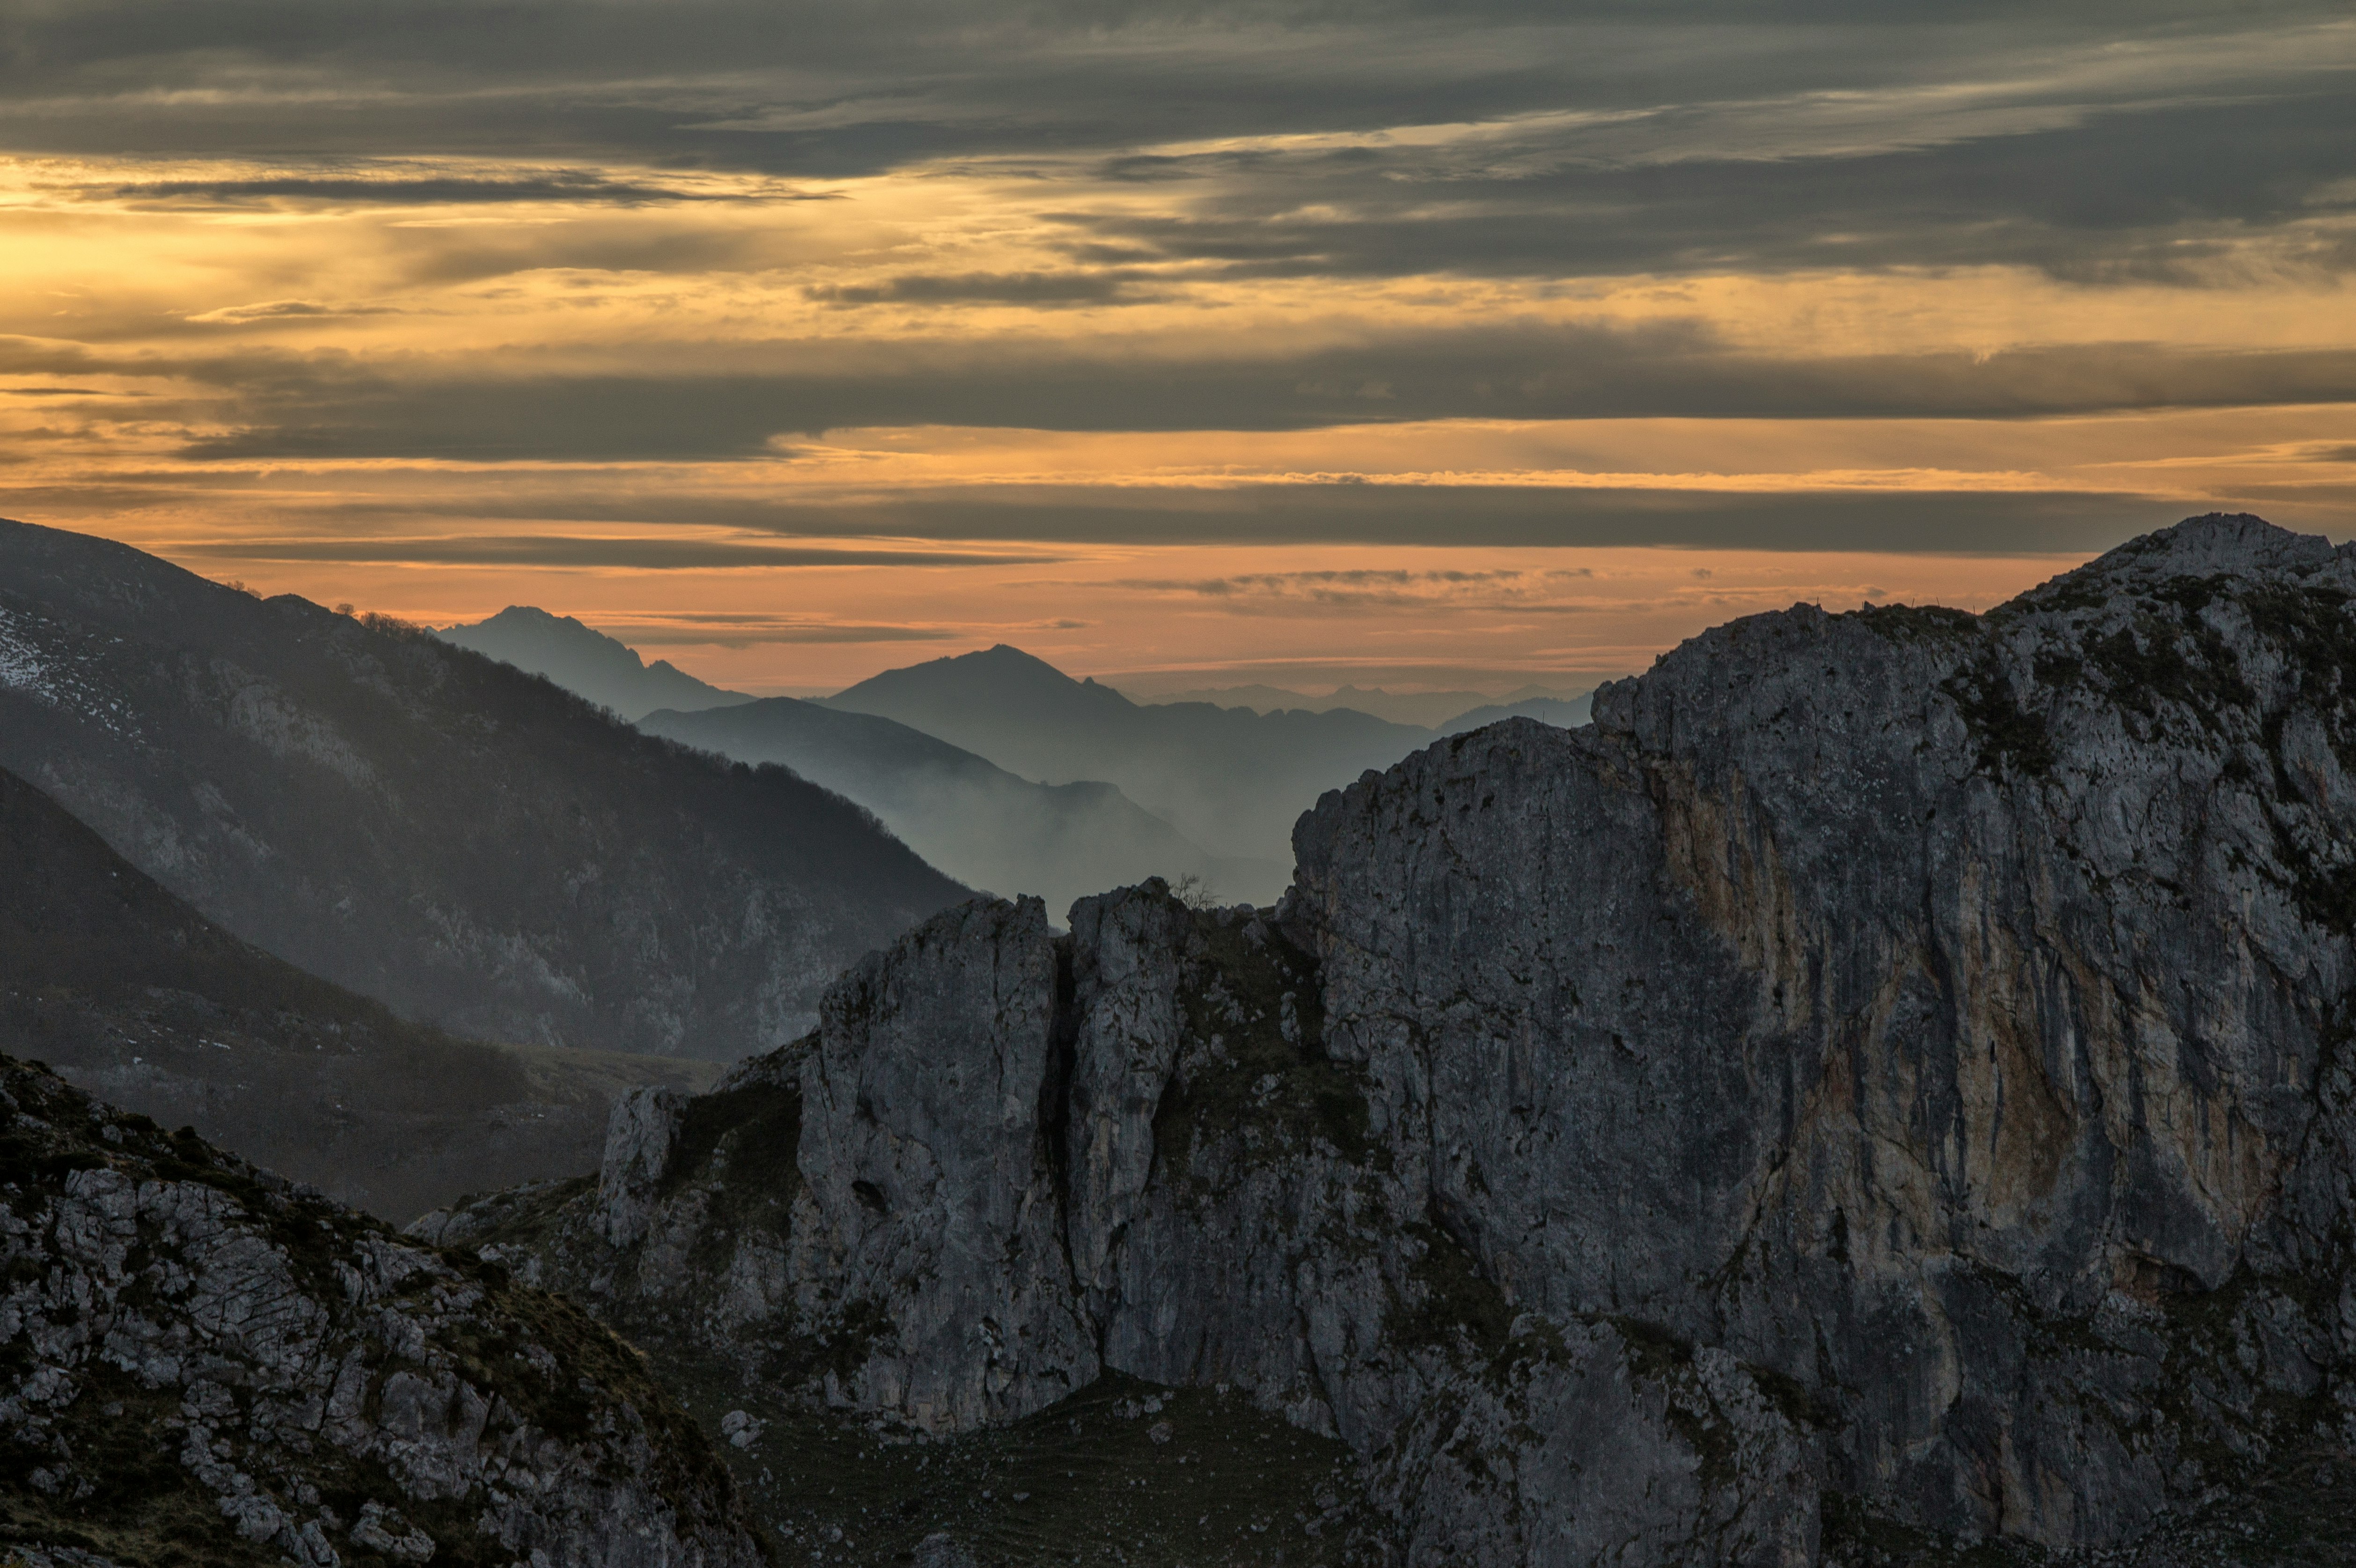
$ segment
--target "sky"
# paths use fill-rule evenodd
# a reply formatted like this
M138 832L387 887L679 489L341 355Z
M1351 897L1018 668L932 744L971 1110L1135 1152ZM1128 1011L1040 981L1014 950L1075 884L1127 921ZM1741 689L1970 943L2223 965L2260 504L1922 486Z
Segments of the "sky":
M1240 683L1504 688L1628 673L1708 624L1796 602L1992 603L2136 534L2204 510L2245 510L2342 540L2356 526L2356 17L2341 4L1696 0L1205 5L596 0L0 0L0 515L121 539L210 576L440 624L524 603L574 615L707 678L753 691L828 690L884 668L1003 641L1143 691Z

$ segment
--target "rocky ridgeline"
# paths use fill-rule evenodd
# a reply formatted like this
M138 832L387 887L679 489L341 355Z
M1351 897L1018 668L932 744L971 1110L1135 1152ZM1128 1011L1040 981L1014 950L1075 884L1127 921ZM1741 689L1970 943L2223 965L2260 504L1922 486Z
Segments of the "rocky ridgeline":
M1974 1543L2179 1562L2228 1517L2234 1561L2307 1560L2346 1521L2356 1418L2356 557L2246 517L2210 517L2138 540L1985 615L1900 607L1760 615L1706 634L1599 696L1590 729L1509 722L1445 741L1323 800L1297 828L1298 882L1277 912L1193 911L1154 883L1080 901L1059 937L1038 902L978 902L939 916L839 983L812 1038L744 1065L711 1097L645 1091L618 1108L596 1180L521 1190L422 1223L577 1295L619 1324L694 1342L754 1379L930 1433L966 1432L1035 1413L1110 1371L1170 1384L1225 1383L1365 1455L1383 1557L1426 1563L1939 1562Z
M621 1342L571 1305L470 1260L465 1265L142 1117L112 1113L41 1069L0 1060L0 1561L79 1565L252 1563L531 1564L533 1568L749 1568L766 1560L744 1521L731 1480L702 1438Z

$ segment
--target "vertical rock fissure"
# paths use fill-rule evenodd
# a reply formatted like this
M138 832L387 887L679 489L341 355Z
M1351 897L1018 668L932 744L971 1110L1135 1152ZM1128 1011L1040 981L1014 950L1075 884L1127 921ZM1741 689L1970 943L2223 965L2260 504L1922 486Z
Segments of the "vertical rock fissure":
M1046 1075L1042 1087L1038 1121L1053 1200L1053 1232L1063 1257L1073 1314L1093 1344L1100 1363L1104 1353L1104 1324L1089 1308L1087 1292L1072 1249L1070 1231L1071 1203L1072 1085L1076 1068L1080 1023L1074 935L1067 932L1053 939L1054 975Z

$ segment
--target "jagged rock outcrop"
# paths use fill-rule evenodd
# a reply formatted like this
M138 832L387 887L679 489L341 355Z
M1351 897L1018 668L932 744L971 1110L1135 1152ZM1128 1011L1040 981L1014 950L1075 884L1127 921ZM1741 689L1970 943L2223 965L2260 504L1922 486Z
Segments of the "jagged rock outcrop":
M637 1242L616 1247L604 1187L516 1199L434 1221L623 1314L657 1317L775 1381L936 1428L1022 1414L1099 1367L1172 1383L1225 1381L1366 1454L1396 1558L1410 1563L1794 1563L2000 1541L2070 1554L2133 1546L2162 1563L2208 1509L2263 1506L2249 1540L2323 1526L2303 1514L2356 1450L2356 555L2242 517L2204 517L2146 538L1984 615L1901 607L1760 615L1704 635L1597 697L1595 724L1571 732L1516 720L1451 739L1323 800L1296 830L1297 884L1280 912L1193 912L1153 885L1080 901L1060 944L1016 906L969 906L865 966L827 1006L820 1034L737 1075L799 1152L791 1179L751 1182L753 1102L680 1101ZM907 1391L979 1380L998 1396L921 1406ZM844 1235L905 1266L842 1266ZM904 1171L958 1207L894 1198ZM1064 1311L1081 1332L1007 1335ZM1041 1208L1055 1209L1062 1256L1038 1243ZM926 998L887 1020L878 995Z
M921 1427L955 1429L1026 1413L1094 1380L1100 1365L1076 1307L1048 1140L1056 1048L1056 955L1040 900L976 903L945 913L852 970L825 998L816 1046L801 1061L802 1136L797 1158L803 1182L794 1273L805 1320L846 1322L863 1313L894 1349L862 1360L837 1385L858 1406L895 1410Z
M142 1117L112 1112L41 1070L0 1058L0 1555L60 1563L530 1563L540 1568L754 1568L766 1558L744 1523L727 1471L627 1347L565 1301L509 1282L498 1268L459 1262Z
M1662 1344L1642 1325L1515 1320L1408 1179L1422 1168L1373 1138L1363 1072L1323 1054L1314 961L1254 911L1194 911L1157 883L1080 901L1069 937L1053 937L1038 902L980 901L939 916L843 979L809 1040L744 1065L705 1098L640 1090L617 1105L598 1179L521 1189L420 1221L415 1233L484 1254L578 1297L648 1343L696 1342L752 1378L940 1435L1035 1413L1108 1369L1164 1384L1239 1385L1299 1424L1385 1456L1378 1480L1409 1561L1508 1562L1540 1534L1577 1562L1660 1541L1727 1563L1796 1563L1814 1542L1815 1436L1731 1354ZM1533 1440L1532 1415L1567 1410L1580 1418Z

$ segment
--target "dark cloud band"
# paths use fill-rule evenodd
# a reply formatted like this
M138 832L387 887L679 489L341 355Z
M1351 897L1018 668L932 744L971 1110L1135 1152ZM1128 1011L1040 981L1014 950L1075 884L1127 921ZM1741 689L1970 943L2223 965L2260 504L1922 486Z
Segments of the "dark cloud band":
M1431 271L1542 276L1703 269L2024 263L2073 277L2199 277L2211 253L2346 212L2356 157L2343 112L2356 80L2344 6L2318 0L2031 5L1956 0L1898 8L1849 4L1218 5L1183 7L921 0L830 10L734 0L659 5L531 0L455 7L422 0L325 9L306 0L87 0L18 12L0 25L0 148L161 157L566 160L622 171L438 178L319 168L232 180L163 176L118 187L140 199L223 202L671 202L707 197L659 171L698 167L825 180L927 165L986 165L1043 182L1108 179L1160 188L1169 210L1075 205L1075 256L1097 248L1292 272L1389 275ZM2356 261L2329 239L2297 249L2299 265L2346 272ZM1452 126L1479 133L1389 136L1388 128Z
M854 502L736 501L693 496L554 490L507 507L477 498L407 502L382 511L487 523L552 514L647 529L722 527L776 536L776 545L637 537L630 540L511 535L416 541L212 541L171 549L176 558L691 568L768 564L973 565L1059 561L1058 546L1372 544L1525 548L1612 546L1997 554L2095 552L2192 510L2225 505L2211 498L2083 491L1761 491L1622 487L1275 484L1196 491L1081 486L883 496ZM794 537L900 539L1044 548L1001 552L791 546ZM2351 502L2348 494L2260 496L2286 522ZM337 511L357 520L371 511L365 502Z
M1627 330L1530 324L1415 334L1276 358L1156 364L1066 354L986 361L952 345L891 350L830 371L708 376L554 376L393 382L301 361L186 361L183 374L220 379L236 406L214 415L242 429L189 441L186 454L203 460L435 458L483 461L721 459L777 453L779 440L841 429L928 424L1103 432L1213 430L1300 431L1351 425L1462 419L1548 421L1607 418L1891 418L2011 419L2140 410L2356 402L2356 350L2190 351L2131 343L2010 350L1778 359L1734 349L1686 325Z
M105 187L104 194L121 198L247 207L281 201L338 204L431 205L540 202L593 202L622 205L726 199L721 196L585 176L509 179L448 177L418 178L319 177L290 176L230 180L165 180Z

